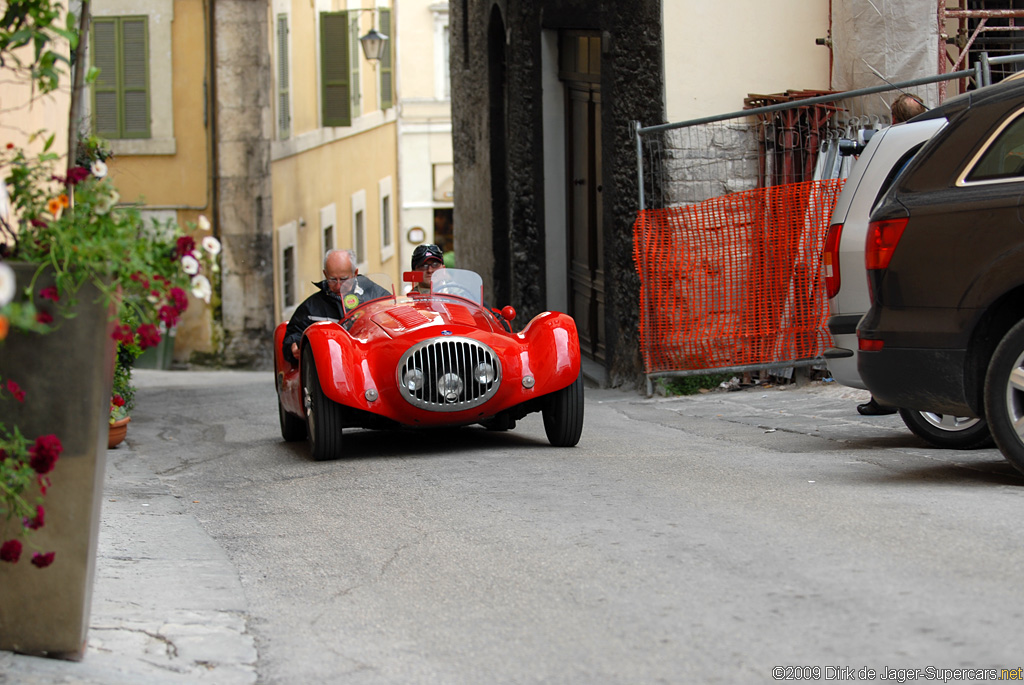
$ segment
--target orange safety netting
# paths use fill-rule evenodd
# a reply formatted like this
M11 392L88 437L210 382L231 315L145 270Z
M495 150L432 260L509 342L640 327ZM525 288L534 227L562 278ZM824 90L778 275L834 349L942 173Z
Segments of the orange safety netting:
M828 308L821 266L824 240L833 208L844 181L840 179L788 184L735 193L688 206L640 211L634 226L634 255L641 282L640 309L640 345L646 373L765 365L819 357L832 342L826 327Z

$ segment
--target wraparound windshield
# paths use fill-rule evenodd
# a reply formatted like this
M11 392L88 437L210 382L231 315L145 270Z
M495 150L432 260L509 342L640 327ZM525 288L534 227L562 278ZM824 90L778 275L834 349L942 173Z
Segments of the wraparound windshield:
M431 295L451 295L468 299L483 307L483 294L482 279L477 273L467 270L451 268L442 268L433 272L430 282Z

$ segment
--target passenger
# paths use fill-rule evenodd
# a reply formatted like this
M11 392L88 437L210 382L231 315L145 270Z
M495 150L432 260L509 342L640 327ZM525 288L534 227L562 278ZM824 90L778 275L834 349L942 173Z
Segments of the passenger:
M411 261L411 270L420 271L424 273L424 279L413 286L413 292L424 294L430 294L430 280L434 272L444 266L444 256L440 247L435 244L417 246L413 253Z
M391 293L365 276L360 276L356 267L356 257L354 251L333 249L326 252L323 271L325 279L314 284L319 289L296 308L288 323L283 343L283 356L288 362L297 363L300 351L298 345L306 328L311 324L321 321L339 321L349 312L367 301L391 295Z
M908 93L902 93L893 102L891 106L891 119L893 124L903 123L914 117L927 111L927 108L918 96Z

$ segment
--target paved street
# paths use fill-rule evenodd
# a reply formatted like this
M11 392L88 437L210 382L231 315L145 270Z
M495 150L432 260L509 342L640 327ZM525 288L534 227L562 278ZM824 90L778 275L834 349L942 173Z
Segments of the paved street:
M138 402L126 447L110 451L90 654L78 665L0 654L0 683L10 682L509 683L707 683L772 682L773 666L808 666L824 682L828 668L875 669L878 681L891 669L1020 668L1019 632L1024 606L1016 574L1024 560L1019 514L1024 504L1024 481L994 450L960 452L931 449L908 432L897 416L862 418L854 406L868 394L830 384L758 388L681 398L645 398L632 392L588 389L584 436L578 448L548 447L539 414L504 434L477 429L398 433L354 432L345 439L350 458L322 464L309 460L306 447L281 442L270 373L138 371Z

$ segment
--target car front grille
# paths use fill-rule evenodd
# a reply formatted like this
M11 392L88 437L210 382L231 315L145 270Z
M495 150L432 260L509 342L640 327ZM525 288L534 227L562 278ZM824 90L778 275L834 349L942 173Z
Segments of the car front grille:
M449 412L471 409L484 403L496 393L501 381L501 369L499 360L489 347L473 339L460 337L447 337L427 340L412 347L401 358L398 369L397 380L401 393L406 400L415 406L432 411ZM491 368L491 374L483 374L482 369Z

